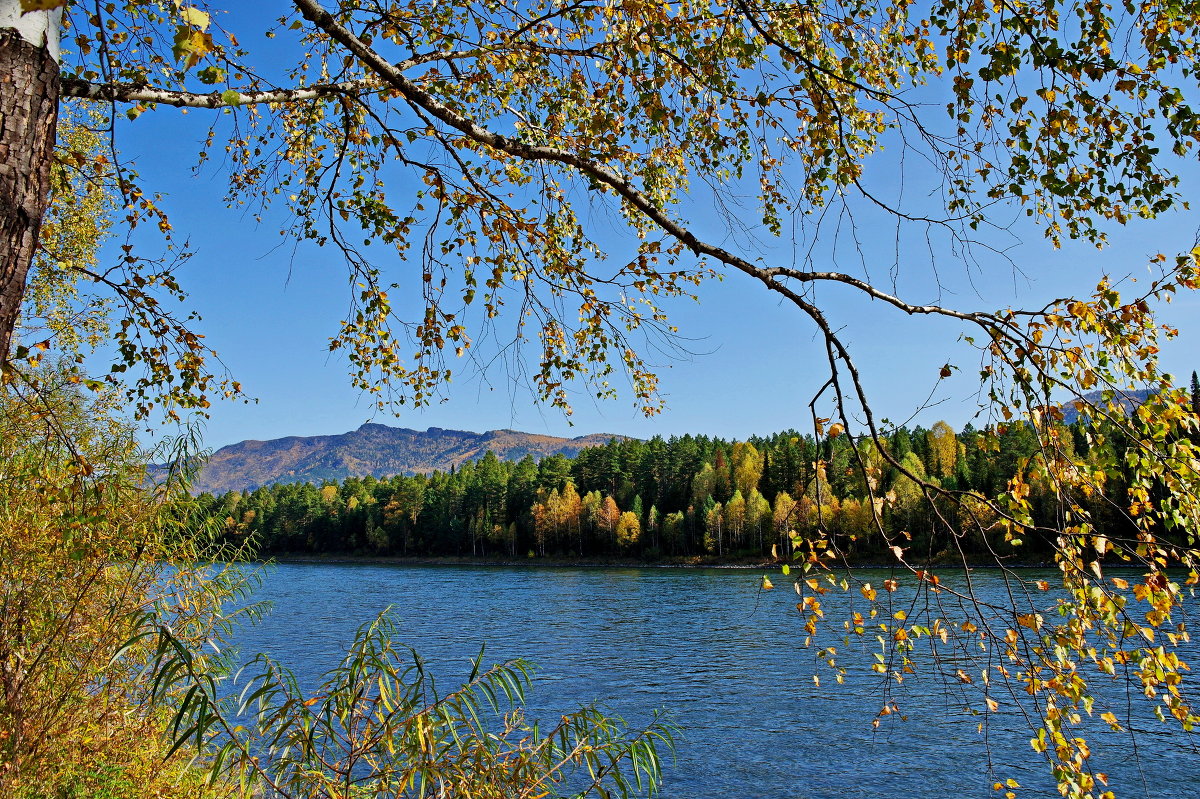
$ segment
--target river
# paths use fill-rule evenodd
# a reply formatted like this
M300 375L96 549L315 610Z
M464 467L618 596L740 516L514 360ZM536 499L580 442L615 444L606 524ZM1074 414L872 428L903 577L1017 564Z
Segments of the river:
M242 653L263 651L283 661L308 685L337 663L355 629L391 606L404 641L425 656L443 689L469 674L468 662L486 641L488 663L521 656L538 666L526 706L530 716L550 719L582 703L596 701L635 725L661 709L682 729L674 764L667 767L663 795L669 799L844 799L848 797L988 797L997 778L1016 778L1023 787L1018 796L1057 796L1046 766L1029 747L1029 733L1012 703L1003 703L980 733L981 716L964 711L964 686L940 679L912 680L897 697L904 719L893 713L876 730L871 723L883 702L879 678L869 670L872 639L861 651L839 652L839 663L850 669L842 686L802 643L803 631L788 578L773 573L776 590L760 591L761 572L727 569L429 566L302 563L269 566L257 596L275 605L263 622L239 633ZM1181 732L1150 722L1135 756L1126 734L1103 734L1093 740L1093 768L1107 773L1118 796L1193 799L1200 776L1200 756ZM997 572L978 572L976 590L984 595L1002 590Z

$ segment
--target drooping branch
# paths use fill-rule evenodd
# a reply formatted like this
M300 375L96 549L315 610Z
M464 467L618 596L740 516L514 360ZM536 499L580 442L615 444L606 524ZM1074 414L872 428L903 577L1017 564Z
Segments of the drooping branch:
M468 114L436 98L405 71L431 61L446 61L480 54L478 49L418 54L396 63L388 60L313 0L295 0L295 5L308 20L357 58L368 74L356 80L285 88L247 89L202 93L136 84L94 83L69 77L64 83L64 95L72 97L209 109L245 105L282 105L343 98L362 104L374 94L399 96L426 117L439 121L475 143L522 161L561 164L607 188L665 233L698 256L715 260L757 279L777 293L786 282L837 282L854 288L905 313L939 315L966 321L992 331L1005 327L1004 322L993 314L958 311L938 305L915 305L880 290L868 282L843 273L764 267L699 237L684 224L674 219L663 205L640 188L631 177L578 149L532 144L503 135L480 124Z
M487 128L435 98L337 20L314 0L293 0L303 16L356 56L363 65L415 107L457 130L471 140L503 153L526 161L558 163L572 168L610 189L653 222L665 233L683 244L697 256L710 257L761 281L773 291L780 292L779 276L804 282L833 281L850 285L907 313L942 315L986 326L996 325L996 319L985 313L968 313L933 305L913 305L877 289L866 282L842 273L807 271L759 266L719 246L701 239L691 230L674 219L624 175L578 152L558 147L531 144L507 137Z

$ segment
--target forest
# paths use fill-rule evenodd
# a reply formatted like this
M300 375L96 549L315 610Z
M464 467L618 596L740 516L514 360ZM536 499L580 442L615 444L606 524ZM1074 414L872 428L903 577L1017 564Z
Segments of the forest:
M911 556L924 563L999 552L1015 562L1052 560L1058 502L1035 428L1024 422L954 430L944 421L927 428L897 428L883 441L889 455L904 468L892 468L871 440L842 435L817 440L794 430L732 442L706 436L613 440L569 458L562 455L506 462L491 454L447 472L312 483L279 483L250 491L199 495L201 514L223 528L228 543L249 547L261 556L308 554L404 556L526 557L727 560L795 557L795 542L823 541L828 552L856 563L885 561L890 541L905 540ZM1057 452L1089 465L1110 494L1128 485L1127 444L1117 435L1102 440L1082 419L1051 425ZM1005 537L997 516L954 542L935 514L984 513L985 505L970 498L994 500L1018 484L1027 484L1034 522L1021 538ZM1097 495L1090 504L1095 523L1115 542L1137 535L1128 518ZM946 492L931 504L911 474ZM1193 379L1193 405L1200 407L1200 388Z

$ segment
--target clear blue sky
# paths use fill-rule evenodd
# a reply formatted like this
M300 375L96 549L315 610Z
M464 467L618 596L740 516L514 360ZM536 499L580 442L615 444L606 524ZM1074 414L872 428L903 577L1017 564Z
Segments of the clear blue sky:
M257 404L217 403L207 424L206 444L214 448L244 439L340 433L369 420L421 429L431 426L479 431L504 427L567 436L601 432L638 436L704 433L733 438L807 426L809 398L825 379L823 350L810 323L759 285L735 273L700 288L701 303L676 302L671 309L692 356L658 359L668 408L659 418L642 419L628 397L598 404L581 393L570 421L552 408L535 405L528 384L497 366L482 380L463 373L449 388L449 401L420 411L402 407L399 418L379 414L350 387L343 359L327 350L351 293L340 254L280 238L276 216L256 225L252 214L223 205L224 176L218 167L189 170L207 130L208 112L159 108L120 126L119 147L138 163L145 188L164 192L177 235L188 239L195 256L178 275L204 320L199 328ZM1087 293L1104 270L1118 276L1148 277L1146 261L1155 251L1180 252L1193 244L1200 218L1191 211L1113 231L1113 245L1101 253L1083 244L1056 251L1021 220L1013 226L1019 238L994 238L1018 268L995 257L969 267L944 248L937 253L938 291L925 238L910 232L897 240L894 224L861 208L858 244L824 230L817 241L820 264L849 271L863 270L890 287L894 269L906 298L919 302L943 301L969 310L1039 304L1058 295ZM914 419L926 426L942 418L959 428L978 411L977 353L956 339L962 329L944 321L907 317L839 290L824 289L817 295L853 349L879 415L902 422L932 394L935 404ZM1182 379L1200 365L1200 301L1193 297L1178 300L1163 317L1183 330L1180 339L1167 349L1164 363ZM697 195L687 212L708 239L745 247L725 233L706 196ZM873 184L896 192L899 177L887 151L870 163ZM418 293L418 270L403 263L383 263L390 278ZM764 260L790 264L798 248L788 243L761 244ZM917 196L929 188L926 175L908 173L906 193ZM947 361L962 368L952 379L938 381L938 369ZM602 229L613 224L598 212L593 221Z

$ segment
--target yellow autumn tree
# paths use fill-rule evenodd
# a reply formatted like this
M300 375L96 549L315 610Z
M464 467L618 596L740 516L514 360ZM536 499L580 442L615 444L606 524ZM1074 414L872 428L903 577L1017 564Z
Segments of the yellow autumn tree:
M635 549L641 542L641 523L634 512L626 511L620 515L616 528L616 537L619 548L623 551L629 551Z
M957 462L959 445L955 431L944 421L939 421L932 426L926 435L930 454L930 458L933 476L940 478L945 478L953 475Z
M232 795L231 789L205 789L205 775L188 767L190 755L171 756L170 702L156 695L144 672L153 656L153 643L139 636L144 618L174 619L180 640L197 647L205 640L220 641L223 572L215 568L200 582L195 573L174 567L175 558L199 558L203 552L188 545L185 535L187 496L147 491L143 455L111 394L90 397L71 371L41 369L36 389L8 387L0 397L0 610L0 793L19 799L64 796L182 797ZM197 666L207 659L198 651Z
M751 442L734 442L730 456L734 487L745 496L749 496L751 492L757 490L761 479L764 466L764 460L763 455Z

